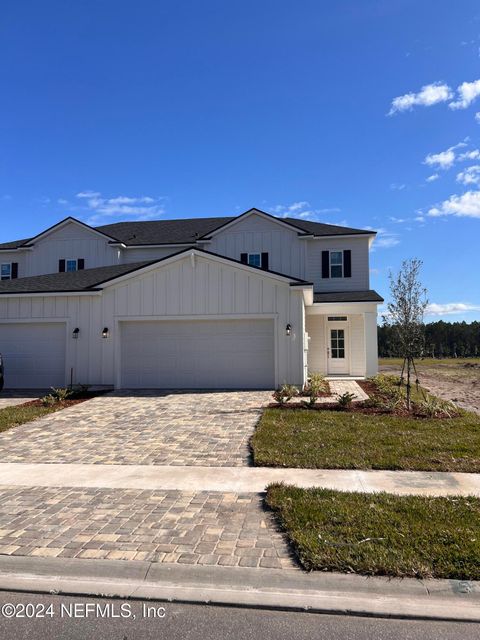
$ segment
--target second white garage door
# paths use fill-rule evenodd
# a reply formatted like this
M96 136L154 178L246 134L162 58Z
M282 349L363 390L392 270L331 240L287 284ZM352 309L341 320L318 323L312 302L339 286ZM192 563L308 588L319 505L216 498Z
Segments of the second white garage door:
M274 366L274 320L185 321L170 321L121 322L121 388L212 389L272 389L275 383Z
M65 350L66 336L64 323L0 323L0 352L3 356L5 369L5 388L31 388L46 389L52 386L56 387L65 386Z

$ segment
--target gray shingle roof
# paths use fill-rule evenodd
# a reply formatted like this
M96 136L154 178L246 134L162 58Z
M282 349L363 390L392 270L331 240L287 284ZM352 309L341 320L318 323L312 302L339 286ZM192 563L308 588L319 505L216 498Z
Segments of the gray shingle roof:
M152 263L152 261L144 261L142 262L109 266L70 272L48 274L36 276L24 277L12 280L0 281L0 294L17 293L31 293L66 292L70 291L75 292L86 290L94 290L96 286L104 282L141 268Z
M214 218L198 218L151 221L138 221L122 222L99 226L94 228L113 239L128 245L175 244L189 244L212 233L219 228L233 221L237 217L216 217ZM279 219L297 228L300 235L311 234L315 236L360 235L374 233L371 231L302 220L294 218L283 218ZM30 242L33 238L0 244L0 250L14 249Z
M349 291L317 293L314 292L314 303L337 303L360 302L383 302L384 300L375 290L367 290L365 291Z

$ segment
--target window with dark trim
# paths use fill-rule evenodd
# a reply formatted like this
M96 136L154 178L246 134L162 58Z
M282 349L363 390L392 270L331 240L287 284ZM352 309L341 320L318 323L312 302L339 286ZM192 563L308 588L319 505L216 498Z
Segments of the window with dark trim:
M352 263L351 250L322 250L321 265L322 278L350 278L352 275Z
M0 279L3 281L12 279L12 263L2 263L0 269Z

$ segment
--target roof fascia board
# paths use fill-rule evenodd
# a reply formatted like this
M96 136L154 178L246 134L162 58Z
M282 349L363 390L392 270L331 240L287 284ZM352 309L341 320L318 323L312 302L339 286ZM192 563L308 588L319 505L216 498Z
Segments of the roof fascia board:
M333 234L325 234L317 236L313 235L303 236L299 236L300 239L307 239L320 240L336 238L338 237L350 239L356 238L360 238L365 237L373 239L377 236L377 232L368 232L356 234L347 234L349 233L343 234L339 233Z
M376 313L378 305L383 303L379 302L331 302L327 303L323 302L321 303L313 303L309 310L309 314L336 314L340 315L370 312Z
M164 247L181 248L190 247L194 245L195 241L187 243L167 243L145 244L135 245L131 244L127 245L122 245L127 249L156 248L166 248Z
M102 290L95 288L88 290L69 290L61 291L29 292L16 292L0 291L0 296L12 298L23 297L62 297L66 296L70 297L75 296L97 296L102 295ZM18 321L22 321L19 318Z

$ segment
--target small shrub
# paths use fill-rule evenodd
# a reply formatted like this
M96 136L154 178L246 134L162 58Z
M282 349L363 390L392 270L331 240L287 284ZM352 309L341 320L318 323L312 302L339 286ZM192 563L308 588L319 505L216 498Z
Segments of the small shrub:
M298 389L293 385L288 384L284 384L276 390L273 394L273 399L281 405L284 405L294 397L298 395Z
M56 388L52 387L50 393L42 398L41 399L42 403L46 406L54 406L55 404L63 402L68 399L73 395L72 390L67 388Z
M432 396L427 396L424 400L414 403L413 404L413 412L417 415L429 418L451 418L458 417L461 412L455 404L449 401L445 401L439 398Z
M303 392L309 399L305 404L308 406L314 406L317 399L320 395L328 390L328 384L324 377L320 374L314 373L309 375L308 381L304 387Z
M346 392L338 396L338 403L340 408L346 410L351 408L353 400L354 400L356 396L352 393Z
M376 388L379 395L389 397L396 396L403 393L403 389L401 387L401 379L397 376L381 374L376 375L368 379Z

